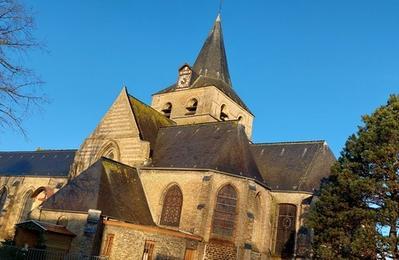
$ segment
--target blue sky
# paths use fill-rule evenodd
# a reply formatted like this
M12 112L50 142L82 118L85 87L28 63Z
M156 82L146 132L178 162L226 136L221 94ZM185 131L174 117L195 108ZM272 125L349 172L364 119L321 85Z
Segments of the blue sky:
M222 21L231 77L235 89L255 115L253 142L312 140L325 139L337 156L348 136L357 130L362 114L370 113L377 107L385 103L390 93L399 93L399 0L371 0L267 0L233 1L225 0L222 13ZM215 19L219 3L215 0L179 1L78 0L54 1L37 0L25 2L34 9L37 23L36 36L46 43L48 52L37 51L31 54L28 63L46 83L43 88L51 102L31 115L24 123L29 135L29 140L8 129L0 135L0 150L33 150L39 147L47 149L60 149L77 148L90 133L113 102L124 84L128 87L129 93L149 104L152 94L176 81L178 67L186 62L193 63Z

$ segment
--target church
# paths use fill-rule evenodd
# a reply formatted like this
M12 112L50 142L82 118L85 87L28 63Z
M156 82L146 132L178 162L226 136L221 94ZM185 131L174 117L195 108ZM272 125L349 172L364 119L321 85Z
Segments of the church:
M16 246L38 247L73 254L101 256L105 259L207 259L252 259L305 259L310 257L309 248L312 233L304 226L304 215L314 199L322 179L328 175L335 158L325 141L255 143L251 141L254 115L235 91L230 77L221 24L221 17L218 15L193 65L187 63L176 69L177 76L174 84L153 94L150 106L135 98L125 86L102 119L77 150L44 150L16 152L0 152L0 240L13 240Z

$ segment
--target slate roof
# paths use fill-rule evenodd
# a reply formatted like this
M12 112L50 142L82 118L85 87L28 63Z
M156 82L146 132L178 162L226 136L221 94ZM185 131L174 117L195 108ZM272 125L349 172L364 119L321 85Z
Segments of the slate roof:
M134 97L129 95L129 99L132 110L139 129L141 139L150 142L152 148L153 147L158 131L160 127L175 125L175 122L167 118L163 115L151 107L145 104L139 100Z
M40 221L33 220L29 220L16 224L16 226L30 230L34 230L42 232L49 232L54 233L75 237L76 235L64 226L54 224Z
M177 126L162 128L159 131L153 155L152 166L157 167L190 168L211 169L246 177L252 178L259 181L263 181L250 150L250 145L244 130L244 127L236 121L227 121L221 122Z
M191 86L188 88L197 88L209 86L214 86L225 94L235 102L252 114L245 104L236 93L232 87L224 44L220 16L218 16L204 44L201 49L199 54L193 66L193 77ZM176 90L178 84L173 84L173 85L154 94L154 95L172 92Z
M79 212L88 212L89 209L101 210L103 215L116 219L136 224L147 225L155 225L152 218L141 181L139 177L136 169L109 159L101 158L86 170L72 180L65 186L42 204L42 209L49 210L57 210Z
M255 144L251 145L251 150L262 176L272 190L297 191L304 191L311 192L319 188L320 180L330 174L330 169L335 161L335 157L327 145L325 141L312 141L310 142L271 143L267 144Z
M0 152L0 176L40 176L63 177L67 177L75 156L76 150L41 150L39 151L9 152Z
M206 76L210 78L222 80L226 83L231 87L231 82L226 55L221 24L220 14L219 14L204 44L201 49L199 54L193 66L193 70L200 75Z

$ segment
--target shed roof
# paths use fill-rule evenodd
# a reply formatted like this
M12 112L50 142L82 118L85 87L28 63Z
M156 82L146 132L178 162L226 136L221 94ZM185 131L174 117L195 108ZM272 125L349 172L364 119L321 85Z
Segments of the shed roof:
M76 150L41 150L37 151L27 151L5 152L0 152L0 176L40 176L63 177L67 177L75 156Z
M149 225L154 225L152 217L144 192L141 181L139 177L136 169L106 158L101 158L86 170L72 180L65 186L42 204L42 209L81 212L86 212L90 209L100 210L102 215L136 224Z
M243 126L236 121L228 121L224 122L220 122L177 126L161 128L158 134L152 162L154 167L190 168L212 169L255 179L259 181L263 181L262 177L259 172L250 150L250 146Z
M263 178L273 190L296 191L304 191L311 192L319 188L320 182L323 177L327 177L330 173L330 169L335 161L335 158L325 141L312 141L308 142L296 142L278 143L256 144L251 145L251 150Z
M40 221L33 220L29 220L16 224L17 228L18 227L24 228L30 230L34 230L42 232L48 232L60 234L70 236L76 236L76 234L75 234L69 230L64 226L54 224Z

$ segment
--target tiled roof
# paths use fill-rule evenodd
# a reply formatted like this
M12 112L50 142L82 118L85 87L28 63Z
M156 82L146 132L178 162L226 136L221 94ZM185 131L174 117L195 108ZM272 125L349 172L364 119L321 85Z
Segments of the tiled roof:
M24 228L30 230L35 230L44 232L48 232L60 234L70 236L75 236L77 235L70 231L64 226L54 224L40 221L33 220L29 220L17 224L16 226Z
M323 177L327 177L330 173L330 169L335 161L335 157L327 145L324 141L311 141L309 142L292 142L278 143L256 144L251 145L251 149L258 167L264 179L268 184L272 190L297 191L306 191L311 192L319 188L320 182Z
M158 134L152 162L154 167L190 168L211 169L221 171L235 175L248 177L262 182L263 180L259 172L250 150L250 145L244 130L244 127L235 121L222 122L177 126L161 128Z
M136 224L149 225L154 225L150 210L144 192L144 190L136 169L120 163L105 158L101 158L86 170L72 180L65 186L42 204L42 209L49 210L57 210L79 212L86 212L90 209L100 210L102 215L116 219Z
M42 176L63 177L67 177L75 156L76 150L41 150L39 151L9 152L0 152L0 176Z

